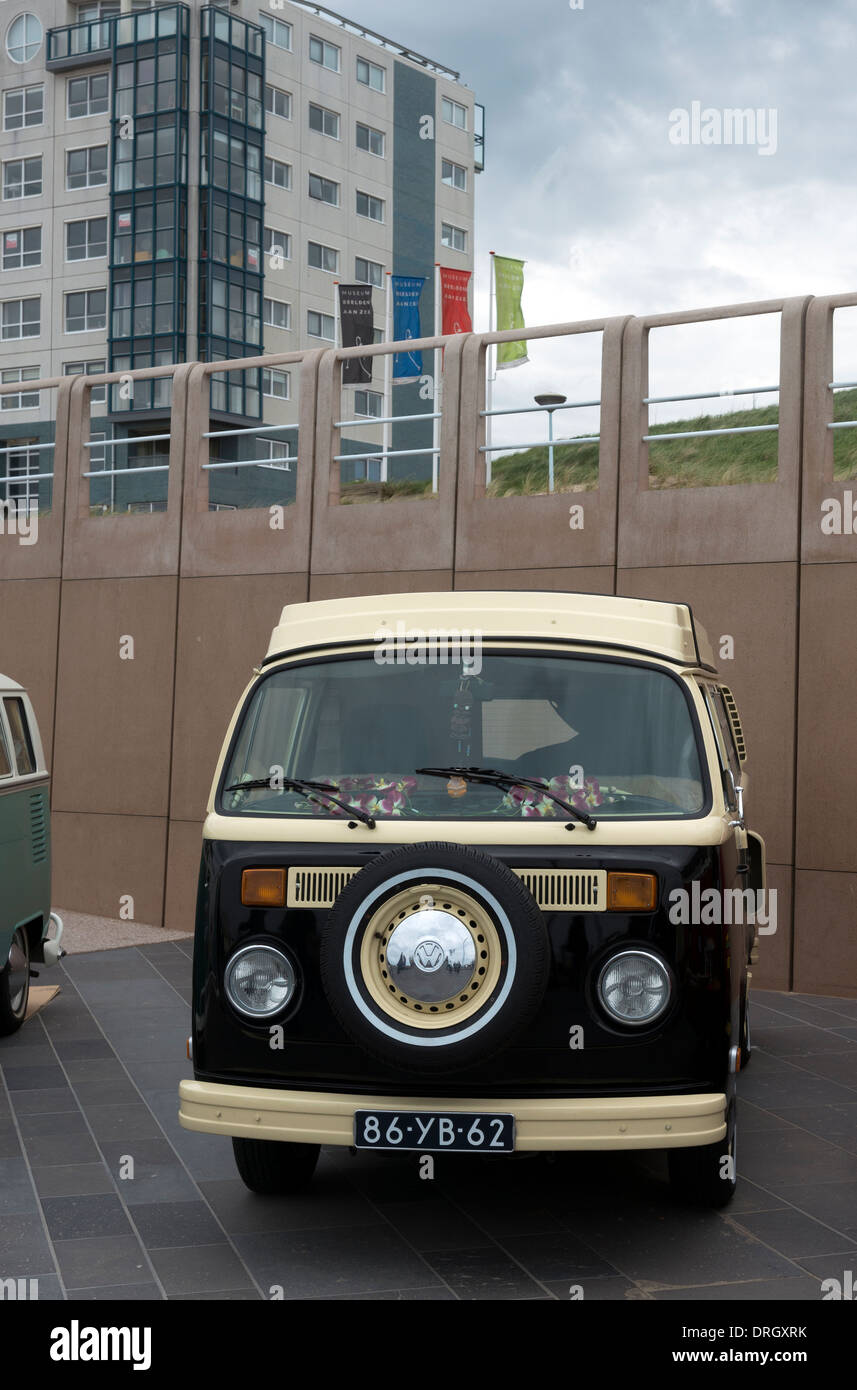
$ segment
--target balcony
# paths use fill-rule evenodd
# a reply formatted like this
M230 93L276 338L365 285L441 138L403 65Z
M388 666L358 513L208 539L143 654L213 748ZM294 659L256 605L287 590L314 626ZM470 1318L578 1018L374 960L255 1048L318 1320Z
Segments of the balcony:
M48 30L46 67L50 70L59 70L101 62L110 62L112 54L112 33L113 17L86 22Z
M485 106L479 103L474 103L474 166L477 173L483 171L485 166Z

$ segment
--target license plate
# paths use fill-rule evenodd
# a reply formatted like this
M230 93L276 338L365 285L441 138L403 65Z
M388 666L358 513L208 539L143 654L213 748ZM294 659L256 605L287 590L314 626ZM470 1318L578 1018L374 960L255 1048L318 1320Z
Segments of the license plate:
M416 1112L398 1113L390 1111L359 1111L355 1113L354 1142L358 1149L513 1153L515 1136L514 1116L510 1114L496 1114Z

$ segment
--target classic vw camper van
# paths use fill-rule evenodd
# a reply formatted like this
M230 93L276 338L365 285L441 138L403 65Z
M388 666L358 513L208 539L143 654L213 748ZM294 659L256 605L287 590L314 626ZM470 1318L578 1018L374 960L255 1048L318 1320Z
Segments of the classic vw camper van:
M180 1119L188 1129L232 1136L239 1173L256 1192L288 1191L309 1180L322 1144L365 1150L505 1154L523 1150L667 1149L672 1183L689 1198L722 1206L736 1189L736 1076L748 1057L747 996L755 917L739 909L764 888L764 848L744 821L744 740L734 699L717 675L708 641L686 605L571 593L460 592L395 595L310 603L286 608L226 734L205 821L196 921L192 1044L195 1079L180 1084Z
M24 688L0 674L0 1036L16 1032L26 1017L32 964L37 963L47 966L55 964L61 955L62 920L50 909L51 891L49 778L33 708Z

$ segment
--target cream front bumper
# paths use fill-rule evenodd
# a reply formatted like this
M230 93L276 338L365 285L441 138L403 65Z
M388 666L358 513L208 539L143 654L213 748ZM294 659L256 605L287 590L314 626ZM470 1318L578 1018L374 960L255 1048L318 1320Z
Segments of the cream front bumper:
M184 1080L180 1084L180 1122L185 1129L207 1133L302 1143L347 1146L353 1145L355 1111L366 1110L396 1114L437 1112L444 1113L514 1114L517 1150L553 1151L690 1147L718 1142L726 1133L724 1093L643 1097L513 1099L499 1100L398 1097L284 1090Z

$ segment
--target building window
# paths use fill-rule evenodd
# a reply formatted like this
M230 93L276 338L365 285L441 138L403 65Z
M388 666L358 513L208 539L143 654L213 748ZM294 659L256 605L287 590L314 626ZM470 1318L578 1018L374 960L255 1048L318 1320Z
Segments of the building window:
M0 395L0 410L5 411L38 408L40 396L38 391L22 391ZM19 367L4 370L0 376L0 381L4 385L38 380L40 375L40 367Z
M355 280L361 283L366 283L379 288L383 286L384 274L384 268L382 264L362 257L355 257Z
M256 143L231 136L215 128L211 133L211 157L209 161L209 147L208 130L203 131L200 178L202 183L228 190L255 201L261 199L261 147ZM280 165L281 170L288 171L289 165ZM167 181L157 177L158 184Z
M81 374L89 376L103 374L107 371L105 359L100 360L78 361L64 364L63 375L74 375ZM94 404L106 402L106 385L99 387L91 387L90 403Z
M24 13L13 20L7 31L6 40L7 53L12 61L21 64L32 60L40 49L43 35L42 26L37 17L30 13Z
M42 84L9 90L4 93L4 130L19 129L41 125L44 120L44 88Z
M267 42L287 51L292 51L292 25L264 13L260 13L259 20L260 25L264 31Z
M357 61L356 74L358 82L369 87L373 90L381 93L385 92L385 69L380 66L362 58L358 57Z
M291 326L291 307L288 303L276 299L264 298L264 325L289 330Z
M335 321L334 316L310 310L307 314L307 331L309 336L323 339L331 342L335 341Z
M442 162L442 182L446 185L461 191L466 191L467 185L467 173L466 168L443 157Z
M109 103L109 80L107 74L96 74L84 77L67 79L67 114L69 120L108 112Z
M113 262L118 265L168 259L185 254L185 221L186 211L183 202L177 210L172 193L161 192L156 203L140 201L133 207L125 205L114 209L113 242ZM242 256L247 245L243 222L239 215ZM200 210L201 227L208 209L208 201L203 199ZM98 226L96 220L92 234L97 241ZM246 220L252 231L252 218ZM207 233L204 229L201 233L204 242ZM179 220L178 228L176 224L177 212Z
M339 72L341 64L341 50L338 46L311 35L309 45L309 56L311 61L335 72Z
M41 225L31 227L7 230L2 233L2 270L17 270L41 265L42 235Z
M66 293L65 298L65 330L66 334L102 330L106 327L106 289Z
M262 395L283 400L290 400L290 374L284 371L262 368L261 372L262 382Z
M383 200L367 193L358 190L356 194L356 209L357 215L368 218L377 222L384 222L384 215L385 205Z
M3 163L3 200L42 195L42 155L28 158L12 160Z
M309 109L309 125L311 130L337 140L340 138L340 117L338 113L310 102Z
M97 218L66 223L66 261L74 261L105 257L107 253L107 218Z
M3 340L19 339L40 336L40 300L37 296L31 298L7 300L0 305L2 312L0 319L0 331Z
M66 189L71 190L107 185L107 145L101 145L79 149L66 150Z
M264 164L264 177L266 183L285 189L291 189L291 165L273 158L265 157Z
M289 460L295 457L293 450L294 446L291 441L262 438L258 440L258 458L266 466L279 468L285 471L291 471Z
M37 439L26 440L21 448L16 448L7 455L6 500L26 505L30 509L35 509L38 505L40 484L36 476L40 471L40 452Z
M443 121L462 130L467 130L468 126L467 119L467 108L463 105L443 96L441 107Z
M265 84L265 109L269 113L285 119L291 119L292 97L290 92Z
M308 267L321 270L333 274L337 274L339 270L339 251L334 248L310 241L308 245Z
M468 235L467 231L451 224L443 223L441 237L442 245L459 252L466 253Z
M354 400L354 415L379 418L383 417L383 395L378 392L366 390L356 390Z
M310 173L309 178L309 197L324 202L334 207L339 207L339 199L340 185L332 180Z
M356 147L379 157L385 157L385 133L379 130L359 122L356 126Z
M276 228L264 227L264 242L265 254L269 256L278 256L282 259L291 260L291 235Z

